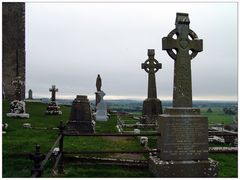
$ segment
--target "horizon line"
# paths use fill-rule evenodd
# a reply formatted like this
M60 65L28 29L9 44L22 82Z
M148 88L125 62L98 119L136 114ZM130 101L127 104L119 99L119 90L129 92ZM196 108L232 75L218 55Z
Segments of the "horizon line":
M193 96L193 101L231 101L238 102L238 97L230 96ZM120 96L106 95L104 98L104 100L133 100L142 101L146 99L148 97L140 96ZM76 95L60 95L56 97L56 99L65 100L72 100L76 98ZM44 99L42 98L50 99L50 95L44 95L46 94L42 95L33 96L33 98L38 99ZM172 97L166 96L163 97L157 98L161 100L164 101L172 101ZM87 95L88 99L91 100L95 100L95 95ZM26 96L26 100L27 98L29 96Z

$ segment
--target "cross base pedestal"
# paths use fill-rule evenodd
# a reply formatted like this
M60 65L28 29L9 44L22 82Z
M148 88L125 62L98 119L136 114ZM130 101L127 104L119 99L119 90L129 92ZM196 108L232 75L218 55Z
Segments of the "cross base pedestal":
M145 116L141 116L139 120L141 124L155 124L157 127L156 121L157 123L158 115L143 115Z
M45 112L46 115L61 115L62 113L60 110L60 106L57 105L56 102L53 101L49 103L46 111Z
M143 105L143 116L155 115L162 114L162 104L160 100L156 98L148 98L144 100Z
M149 161L149 170L157 177L217 177L218 171L218 163L215 161L209 158L208 160L198 160L192 161L194 160L182 161L164 161L159 158L156 156L150 156Z

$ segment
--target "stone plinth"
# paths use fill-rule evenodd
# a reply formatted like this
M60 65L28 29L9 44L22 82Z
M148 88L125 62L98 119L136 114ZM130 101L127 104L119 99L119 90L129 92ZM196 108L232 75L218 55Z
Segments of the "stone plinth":
M72 106L70 118L66 126L65 132L68 133L74 134L83 133L94 133L95 131L95 122L92 113L89 100L88 100L87 96L79 95L77 95L76 99L73 101Z
M10 105L10 113L5 114L9 117L22 118L29 118L29 114L27 112L26 114L25 106L26 106L24 101L15 100L11 102Z
M100 99L100 101L97 105L96 110L96 121L106 121L108 120L107 111L107 107L103 99L103 98L105 95L106 94L102 91L100 91L99 90L98 95Z
M59 107L55 101L50 101L52 102L48 103L48 106L46 111L45 112L46 115L61 115L62 113L60 110L60 105Z
M217 162L209 158L208 160L182 161L164 161L155 156L150 156L149 161L149 168L152 173L157 177L216 177L217 175Z
M155 176L160 177L210 177L217 176L217 162L209 159L208 144L208 121L207 117L200 115L200 110L195 108L166 108L164 114L160 115L157 121L158 127L158 132L162 134L158 139L157 144L160 151L156 156L151 157L149 161L150 165L150 170Z
M146 124L144 123L150 124L154 124L156 123L156 119L154 117L158 115L158 114L162 114L162 105L160 100L156 98L148 98L144 100L143 105L143 116L140 120L141 123Z

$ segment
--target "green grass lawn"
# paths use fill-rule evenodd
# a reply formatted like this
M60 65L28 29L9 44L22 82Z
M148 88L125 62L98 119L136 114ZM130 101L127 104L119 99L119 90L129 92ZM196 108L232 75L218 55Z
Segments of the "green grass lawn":
M201 110L201 114L207 116L208 118L209 125L210 124L218 124L216 123L220 124L221 123L226 125L229 124L233 123L233 120L234 116L230 115L226 115L222 110L222 108L211 108L213 112L211 113L209 113L207 112L208 108L202 108Z
M30 177L30 170L32 166L32 161L26 156L19 156L17 155L23 153L27 154L34 153L36 144L41 144L41 152L46 155L55 141L58 135L58 130L48 130L26 129L22 127L22 123L30 123L34 127L57 127L60 121L67 122L70 114L70 107L61 106L62 115L49 116L44 114L47 105L45 104L31 102L27 102L26 109L30 115L30 119L16 119L7 117L6 115L9 111L9 102L3 101L2 121L8 123L9 125L7 132L8 133L3 135L2 142L3 164L2 169L3 177ZM64 151L68 152L84 150L143 150L143 146L140 146L138 138L126 137L122 138L112 137L64 137ZM78 166L69 164L65 164L65 173L64 177L152 177L152 175L147 168L143 169L135 169L116 166L97 165L93 166ZM211 154L211 157L220 162L220 168L219 177L237 177L237 155L233 154ZM117 132L116 126L117 122L117 116L113 116L106 122L96 122L96 132ZM226 116L219 111L209 115L213 121L217 121L217 117L221 120L225 118L227 123L231 121L230 117ZM51 177L50 175L51 161L47 166L44 172L44 177ZM156 143L156 139L150 137L149 142L150 147L155 148ZM102 155L102 154L97 157L115 157L114 155L108 154ZM145 159L148 157L143 155L138 157L140 159ZM131 119L125 119L128 121Z

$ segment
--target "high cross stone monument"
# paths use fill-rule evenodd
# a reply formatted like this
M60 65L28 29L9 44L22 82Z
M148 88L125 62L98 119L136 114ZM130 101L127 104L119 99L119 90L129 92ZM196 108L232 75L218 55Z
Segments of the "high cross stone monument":
M155 74L158 70L162 68L162 64L157 61L154 57L155 53L155 50L153 49L148 49L148 57L149 57L144 63L143 62L141 67L148 73L148 95L147 99L144 100L143 105L143 114L142 112L143 117L140 119L141 123L154 123L156 122L156 118L158 114L162 114L162 106L161 102L157 97L156 83Z
M168 34L168 36L162 39L163 50L167 50L168 54L173 58L175 64L174 69L173 108L166 108L163 114L159 116L158 122L158 132L162 135L158 137L157 145L160 151L157 156L150 156L149 165L150 170L156 177L213 177L217 176L217 162L209 158L208 135L208 118L200 115L200 109L192 108L192 94L191 71L191 60L196 56L198 52L202 51L202 40L199 40L197 36L189 27L190 22L187 14L183 13L177 13L176 22L176 28ZM177 39L172 38L176 33ZM176 54L172 49L176 49Z

